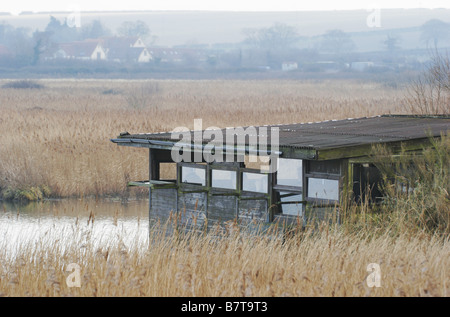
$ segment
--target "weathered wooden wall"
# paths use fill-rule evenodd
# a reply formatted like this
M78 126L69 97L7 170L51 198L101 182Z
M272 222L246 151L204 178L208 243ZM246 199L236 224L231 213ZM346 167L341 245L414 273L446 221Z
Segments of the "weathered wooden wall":
M183 224L191 226L204 227L206 219L209 226L215 224L222 224L229 221L237 221L244 224L251 222L263 222L267 221L267 201L262 199L252 200L240 200L237 196L229 195L222 195L217 192L212 193L208 196L207 192L191 192L199 189L197 186L183 186L183 190L171 189L152 189L151 194L151 198L150 217L154 217L163 220L167 220L171 214L179 217L178 220ZM241 196L246 199L257 196L251 193Z

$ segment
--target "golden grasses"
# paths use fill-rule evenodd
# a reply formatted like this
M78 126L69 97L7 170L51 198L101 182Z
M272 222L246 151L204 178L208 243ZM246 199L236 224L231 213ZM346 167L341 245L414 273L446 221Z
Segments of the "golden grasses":
M130 244L118 243L113 245L95 246L93 242L80 242L64 239L40 244L36 247L23 247L13 260L8 259L0 252L2 263L0 270L0 295L9 296L212 296L272 297L321 296L448 296L450 292L450 241L424 235L412 236L404 233L395 238L387 234L373 236L362 233L349 233L335 227L328 228L317 231L308 230L289 239L282 239L274 235L252 235L247 232L237 230L230 234L214 235L210 233L199 234L189 233L185 236L178 234L165 235L165 231L151 230L148 240ZM381 287L371 287L367 280L371 272L367 266L372 263L380 265ZM70 263L79 264L79 287L71 287L72 269L68 270ZM78 225L77 230L84 230Z
M340 226L321 225L285 238L279 235L253 235L235 226L222 235L212 230L208 233L166 234L164 226L151 230L146 240L128 244L120 242L100 246L93 241L90 227L95 220L95 211L88 209L89 218L59 232L53 232L54 239L45 239L35 245L17 245L14 256L7 254L5 246L13 243L6 234L0 241L0 295L7 296L303 296L450 296L450 242L448 238L416 227L412 230L406 225L394 231L388 224L405 208L422 208L420 203L406 204L401 200L394 204L388 217L375 219L368 206L356 206L349 221ZM45 80L43 89L26 90L0 89L1 127L4 134L0 142L0 189L14 193L16 189L42 191L46 185L53 196L123 195L127 181L147 178L147 151L119 147L108 140L125 130L131 133L169 131L178 126L193 128L194 118L203 118L204 128L215 125L219 127L301 122L368 116L386 113L402 113L403 88L393 89L380 84L346 81L167 81ZM381 265L381 287L368 287L369 263ZM80 287L69 287L67 283L70 274L67 270L71 262L80 265ZM448 198L448 191L433 207L441 208ZM67 239L63 232L74 232L72 239Z
M381 84L333 80L320 81L262 80L258 81L218 80L193 81L185 80L134 80L41 80L42 89L16 89L0 88L0 125L3 134L0 143L0 190L9 190L9 195L17 194L18 190L27 191L32 187L40 189L45 188L56 197L117 195L124 192L127 181L147 179L147 151L120 147L108 141L124 131L132 133L170 131L179 126L193 127L194 118L203 118L203 129L212 126L222 127L317 121L402 112L402 89L392 89ZM3 79L0 84L9 82Z

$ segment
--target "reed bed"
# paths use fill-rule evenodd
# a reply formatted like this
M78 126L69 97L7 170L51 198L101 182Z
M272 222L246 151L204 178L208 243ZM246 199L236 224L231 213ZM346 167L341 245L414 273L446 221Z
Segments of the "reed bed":
M228 80L160 80L40 80L41 89L22 89L0 88L0 125L3 134L0 143L0 190L6 198L38 199L47 196L58 197L120 195L126 194L125 184L131 180L142 180L147 178L147 151L120 147L108 141L124 131L132 133L170 131L181 126L193 129L194 118L203 118L203 128L214 126L221 128L254 125L316 121L402 112L402 88L394 89L382 84L334 80L315 81L271 80L250 81ZM1 80L0 86L8 87L9 80ZM162 174L171 172L167 169L163 169Z
M95 210L85 210L89 216L80 220L74 210L74 224L51 232L52 240L42 235L35 244L17 244L12 255L4 250L14 244L7 233L0 237L0 296L258 296L450 296L450 242L448 238L448 221L435 234L433 226L419 226L413 217L402 217L408 210L437 211L448 220L448 168L440 173L424 174L429 181L420 189L421 197L437 197L433 203L392 191L385 207L391 210L382 217L366 205L355 206L341 225L323 224L296 231L294 235L286 235L274 230L271 234L258 234L228 223L227 230L174 231L170 222L151 227L145 239L120 231L105 244L98 244L94 236ZM203 118L203 128L301 122L369 116L387 113L403 113L403 88L390 88L381 84L347 81L239 81L235 80L199 81L41 80L42 88L21 90L9 88L0 89L0 125L4 134L0 142L0 188L4 197L17 198L29 196L77 197L88 196L129 195L125 186L127 181L147 178L147 151L132 150L112 144L109 139L126 130L131 133L169 131L179 126L193 127L194 118ZM381 287L370 287L366 280L371 276L367 266L372 263L380 265ZM80 267L80 286L69 287L70 266L73 262ZM448 163L448 139L444 139L443 152ZM439 158L432 157L430 162L445 166ZM435 183L440 187L439 193L430 185ZM423 164L424 171L431 165Z
M348 233L339 228L326 226L318 230L308 230L284 240L280 235L254 234L240 229L218 235L214 230L200 234L191 232L177 234L168 230L170 223L151 228L148 240L137 239L131 244L118 243L99 245L85 239L55 239L32 246L21 246L12 261L0 251L0 296L147 296L158 297L175 296L236 297L359 296L448 296L450 292L450 241L427 235L412 235L405 233L394 238L387 233L374 236L363 233ZM367 280L371 271L367 268L371 262L380 266L380 287L371 287ZM71 284L73 263L79 266L79 285ZM83 237L87 228L78 225L71 227L76 236ZM52 234L63 237L63 231Z

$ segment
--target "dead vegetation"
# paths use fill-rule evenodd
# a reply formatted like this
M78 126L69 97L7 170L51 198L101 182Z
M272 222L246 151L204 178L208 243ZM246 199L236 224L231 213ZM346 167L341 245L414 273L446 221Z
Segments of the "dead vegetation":
M392 213L380 218L365 205L354 209L343 226L324 225L303 231L284 239L277 235L251 235L237 227L221 235L214 234L166 235L164 230L151 230L147 241L126 245L122 243L99 246L89 239L91 232L78 221L66 231L75 233L72 239L43 240L37 245L18 245L14 258L7 254L4 245L13 243L6 234L0 241L0 295L7 296L308 296L450 296L450 246L448 237L431 233L428 227L418 227L414 219L402 218L397 227L388 224L412 209L427 206L427 213L448 203L448 190L443 183L439 200L428 206L431 186L416 193L420 196L405 196L392 192ZM131 133L169 131L179 126L193 127L194 118L203 118L203 128L317 121L405 112L401 102L406 90L370 83L343 81L302 82L290 81L159 81L151 93L151 104L133 107L126 99L135 91L145 92L142 81L96 81L47 80L43 90L27 90L1 89L0 96L2 138L0 150L0 190L11 195L16 189L47 188L49 195L60 197L122 195L127 181L147 179L147 151L132 150L112 144L109 140L125 130ZM73 262L80 266L81 287L67 287L68 267ZM381 269L381 287L368 287L369 263L378 263ZM431 183L448 176L448 172L429 176ZM94 221L95 211L89 210L88 226Z
M0 251L2 262L0 269L0 294L4 296L174 296L258 297L337 296L448 296L450 291L448 280L450 264L450 242L423 235L412 236L406 232L394 238L387 233L374 236L366 232L350 233L336 227L322 227L319 231L307 230L286 240L276 236L250 234L239 229L227 234L196 234L191 232L166 235L165 225L150 231L149 239L126 245L121 243L99 247L92 242L63 239L31 246L22 246L14 259L10 259ZM366 280L371 272L367 267L371 262L380 265L381 287L370 287ZM79 265L79 287L70 287L72 269L67 269L71 263ZM80 224L67 229L74 231L74 238L82 235L85 230ZM10 243L7 239L0 243Z
M408 93L405 99L405 105L408 110L413 113L428 114L436 115L439 114L450 114L450 59L448 53L446 55L435 52L431 55L431 59L424 71L416 80L414 80L408 88Z
M402 112L400 104L403 90L387 88L381 84L346 81L239 81L231 80L179 81L73 80L40 80L46 89L30 89L24 90L0 89L1 125L3 133L0 150L0 190L16 193L18 189L45 188L55 197L118 195L124 193L126 182L130 180L142 180L147 178L147 150L135 151L112 144L109 140L125 130L132 133L170 131L180 126L192 129L195 118L203 118L203 128L214 126L221 127L316 121Z

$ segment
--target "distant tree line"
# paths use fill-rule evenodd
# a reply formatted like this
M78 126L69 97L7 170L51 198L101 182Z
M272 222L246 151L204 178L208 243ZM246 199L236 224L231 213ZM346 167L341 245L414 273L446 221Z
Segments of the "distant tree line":
M0 51L0 66L20 67L23 66L35 65L39 62L40 56L43 52L51 46L59 43L79 41L90 39L94 39L116 35L121 36L138 36L145 40L152 39L150 29L146 23L142 21L124 21L118 28L115 33L104 25L100 20L94 20L80 27L71 26L68 20L61 21L51 15L49 22L43 31L37 30L32 31L28 28L20 27L16 28L6 23L0 23L0 45L8 49L9 54Z
M280 23L276 23L269 27L244 29L243 32L245 39L243 43L247 49L247 60L251 63L270 66L279 65L283 61L296 60L301 55L304 62L316 60L320 56L324 59L338 63L345 64L352 61L356 56L357 48L350 33L347 33L339 29L332 29L313 39L302 36L300 36L296 27ZM420 40L426 49L437 49L439 43L450 40L450 24L436 19L425 22L420 28ZM383 62L395 62L399 60L396 54L401 48L401 36L388 33L385 38L380 44L380 48L384 50ZM304 47L303 43L309 40L310 44L308 48ZM241 60L246 58L241 56Z
M294 26L281 23L276 23L267 27L242 29L244 40L240 43L236 43L233 49L210 48L206 58L201 61L193 54L185 56L185 66L194 68L203 63L206 67L217 68L221 67L231 69L265 67L278 70L283 62L300 60L306 64L317 61L319 57L326 61L332 61L343 65L354 59L357 48L350 34L338 29L329 30L320 36L310 38L300 35L299 30ZM44 30L32 30L21 27L16 28L6 23L0 23L0 67L12 67L33 66L40 63L42 54L50 47L59 43L85 40L113 36L138 36L149 45L154 44L156 37L152 33L148 25L143 21L125 21L114 31L105 26L100 20L94 20L79 27L73 27L68 19L61 21L51 15L50 20ZM420 27L421 41L426 48L436 47L450 38L450 24L436 19L425 23ZM401 37L389 33L381 44L387 57L394 59L396 54L401 47ZM1 46L6 47L11 54L9 56L2 51ZM304 42L311 43L305 48ZM155 64L159 58L155 58ZM195 49L199 47L189 47Z

